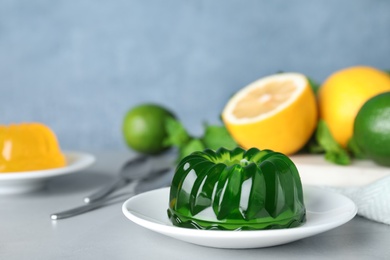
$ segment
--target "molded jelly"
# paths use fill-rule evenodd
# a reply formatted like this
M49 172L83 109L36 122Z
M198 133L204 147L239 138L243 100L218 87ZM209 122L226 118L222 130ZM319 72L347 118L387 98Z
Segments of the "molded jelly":
M169 218L175 226L190 228L213 230L255 230L289 228L298 226L306 221L306 212L304 204L302 185L298 171L293 162L283 154L267 150L259 150L253 147L247 151L240 148L229 150L222 148L216 151L207 149L201 152L195 152L183 159L178 165L171 184L168 213Z
M61 167L66 165L66 161L64 156L61 151L55 135L49 127L39 123L24 123L20 124L12 124L8 126L0 125L0 174L2 173L29 171L48 169Z

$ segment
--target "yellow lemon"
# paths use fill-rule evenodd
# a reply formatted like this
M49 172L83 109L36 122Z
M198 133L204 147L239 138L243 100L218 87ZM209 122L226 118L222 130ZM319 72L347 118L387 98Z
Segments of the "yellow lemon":
M357 66L341 70L329 76L320 88L318 94L319 110L320 116L327 124L335 140L345 148L353 133L353 126L355 118L359 110L367 100L376 95L390 90L390 76L384 72L374 68L365 66Z
M254 147L261 149L269 149L287 154L293 154L303 147L311 137L317 125L317 108L316 99L307 79L304 75L297 73L281 73L262 78L245 87L239 91L229 100L224 109L222 114L222 118L229 132L238 144L247 149Z

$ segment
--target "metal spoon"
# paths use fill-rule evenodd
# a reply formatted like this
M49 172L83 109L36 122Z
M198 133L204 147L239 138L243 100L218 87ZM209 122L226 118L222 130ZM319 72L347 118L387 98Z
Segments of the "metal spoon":
M84 198L84 203L90 203L101 199L127 184L131 181L143 178L152 172L151 164L147 162L149 158L145 156L141 156L134 159L127 161L120 171L118 176L115 180L96 192Z
M84 202L88 202L87 204L72 209L57 213L51 214L51 219L53 220L71 217L77 215L96 209L108 204L113 198L106 199L107 196L122 187L131 182L134 184L131 191L133 192L141 192L136 190L138 185L142 183L146 183L150 180L166 175L172 168L174 156L168 153L168 156L161 156L155 157L143 156L132 159L125 163L120 172L116 180L97 192L85 198L84 197ZM140 187L144 189L148 187Z
M139 188L137 188L139 184L146 183L153 179L157 176L162 179L166 174L171 171L171 168L165 168L157 170L153 171L152 170L148 176L133 181L132 186L130 191L123 194L120 194L110 198L106 198L107 195L98 199L78 207L68 210L57 213L51 214L50 217L53 220L68 218L74 216L91 211L110 204L116 203L122 200L112 201L124 195L134 195L149 189L148 185ZM167 184L165 183L162 185L164 186ZM161 182L160 185L161 187Z
M131 182L139 180L144 180L152 178L166 171L172 167L172 157L168 152L167 156L166 154L158 156L140 156L130 160L125 163L120 172L117 178L106 186L94 193L84 198L84 203L89 203L100 200L113 192L118 189L123 187Z

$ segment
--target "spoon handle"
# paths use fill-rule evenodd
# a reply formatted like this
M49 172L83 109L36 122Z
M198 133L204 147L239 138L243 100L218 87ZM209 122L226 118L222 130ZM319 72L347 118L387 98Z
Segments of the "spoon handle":
M127 181L123 178L117 178L116 180L108 185L104 186L103 188L92 194L84 198L84 202L86 203L90 203L95 202L105 197L113 192L118 189L127 184Z
M68 218L74 216L91 211L100 207L104 206L105 202L106 201L97 201L97 202L86 204L83 205L75 208L57 213L51 214L50 217L53 220Z

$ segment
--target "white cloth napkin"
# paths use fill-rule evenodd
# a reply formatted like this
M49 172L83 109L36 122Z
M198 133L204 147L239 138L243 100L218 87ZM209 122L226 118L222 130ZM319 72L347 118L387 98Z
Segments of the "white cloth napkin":
M390 225L390 176L389 176L372 183L365 186L353 188L328 188L344 195L352 200L356 205L358 209L357 214L368 219Z

